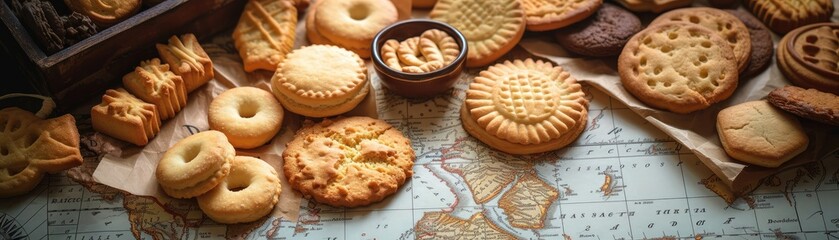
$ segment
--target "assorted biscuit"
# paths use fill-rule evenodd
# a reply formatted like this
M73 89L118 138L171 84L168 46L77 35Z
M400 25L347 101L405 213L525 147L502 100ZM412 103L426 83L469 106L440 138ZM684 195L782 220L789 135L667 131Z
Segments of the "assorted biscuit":
M771 1L761 0L745 0L744 3L748 5L748 9L758 18L762 20L770 29L779 34L785 34L792 30L805 25L821 22L829 22L834 10L833 0L775 0Z
M779 108L801 117L820 122L830 124L835 126L839 126L839 96L814 89L805 89L793 86L787 86L773 90L770 92L767 98L768 102Z
M777 64L782 73L794 84L806 88L814 88L821 91L839 94L839 51L839 23L817 23L798 28L788 33L780 40L776 54Z
M718 112L716 126L720 141L726 153L735 159L754 165L773 168L779 166L805 150L808 145L809 139L795 117L775 107L766 101L760 100L734 105Z
M443 31L436 29L432 29L424 31L420 36L408 38L401 42L394 39L387 39L381 49L381 56L386 65L395 70L410 73L425 73L434 71L442 68L452 63L460 53L460 48L453 38Z
M108 89L102 99L101 103L91 108L91 120L93 129L99 132L127 142L133 143L138 146L144 146L160 131L161 119L158 115L158 111L155 105L142 101L122 88L115 89Z
M376 34L382 29L398 20L398 13L396 8L390 0L322 0L317 2L310 9L306 17L307 38L311 44L335 45L352 51L362 58L369 58L371 54L371 43Z
M466 37L468 46L466 67L479 67L489 65L512 49L522 38L526 24L524 8L519 0L497 0L493 1L475 0L439 0L429 14L429 18L447 23L458 29Z
M214 74L212 62L193 34L189 33L181 36L171 36L168 41L168 44L157 44L156 47L162 60L170 66L170 70L177 75L182 77L187 92L191 92L214 77Z
M225 91L213 99L208 110L208 120L210 129L222 132L234 147L244 149L252 149L263 145L272 139L279 131L283 121L284 113L282 106L270 92L254 87L237 87Z
M603 0L522 0L522 3L526 17L526 28L530 31L547 31L561 28L575 23L585 19L596 12L603 3Z
M592 16L582 21L568 27L558 30L555 35L558 43L565 49L578 54L587 56L600 57L614 56L618 55L628 40L643 28L640 19L632 13L617 6L605 2Z
M27 111L16 107L0 109L0 198L12 197L25 194L33 189L39 184L46 173L55 174L70 168L81 165L83 160L80 151L80 139L75 119L72 115L68 114L53 119L42 119Z
M170 71L168 64L162 64L158 58L140 62L140 66L136 67L134 71L129 73L124 76L122 82L126 89L133 94L144 101L154 104L157 108L159 112L161 120L165 120L173 117L186 105L187 97L186 88L182 78Z
M277 64L282 61L286 54L292 50L294 43L297 20L297 10L290 1L258 0L249 0L241 16L232 36L236 47L242 59L244 66L244 70L250 72L259 69L274 71Z

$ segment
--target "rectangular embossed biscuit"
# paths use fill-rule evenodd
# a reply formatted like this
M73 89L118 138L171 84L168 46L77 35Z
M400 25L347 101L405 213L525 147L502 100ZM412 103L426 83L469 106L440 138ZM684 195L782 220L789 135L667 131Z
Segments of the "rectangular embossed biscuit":
M155 106L151 104L144 102L122 88L114 90L109 88L102 98L102 102L91 109L91 119L93 128L97 131L118 139L132 143L139 146L143 146L160 131L160 126L161 122Z
M193 34L189 33L181 36L174 36L170 37L167 44L157 44L156 47L163 61L169 65L172 72L182 77L187 92L191 92L201 86L214 77L213 65L211 60Z
M144 101L154 104L157 108L161 120L165 120L175 116L186 104L187 98L186 90L182 78L169 71L169 64L161 64L158 58L140 62L140 66L136 67L134 71L127 74L123 77L123 83L126 89L133 94Z

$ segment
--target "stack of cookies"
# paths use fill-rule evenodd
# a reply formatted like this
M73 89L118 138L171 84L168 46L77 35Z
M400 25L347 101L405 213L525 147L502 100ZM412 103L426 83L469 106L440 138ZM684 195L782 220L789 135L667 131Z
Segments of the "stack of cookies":
M123 78L124 89L108 90L102 98L102 102L91 109L92 127L97 131L118 139L132 143L138 146L144 146L156 135L160 128L160 121L172 118L186 105L189 92L198 88L214 77L214 73L211 60L202 48L193 34L187 34L180 36L171 36L168 45L158 44L157 48L159 53L166 63L163 63L157 58L141 62L135 70L127 74Z

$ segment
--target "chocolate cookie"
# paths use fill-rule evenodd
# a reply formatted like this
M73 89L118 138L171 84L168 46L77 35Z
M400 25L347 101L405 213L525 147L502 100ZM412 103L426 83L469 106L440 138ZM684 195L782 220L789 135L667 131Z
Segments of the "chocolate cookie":
M37 0L27 0L22 3L20 11L20 19L24 26L26 26L30 34L48 55L58 51L62 49L64 45L64 40L65 34L63 24L53 5L49 2Z
M634 14L619 7L605 2L602 7L595 13L587 19L566 28L559 30L556 34L556 39L562 47L572 52L582 55L598 57L613 56L620 54L621 50L628 40L635 34L641 30L641 22Z
M773 90L768 96L768 102L777 107L801 117L833 125L839 126L839 96L829 93L819 91L815 89L805 89L793 86L786 86Z
M94 35L97 33L96 25L92 22L90 18L78 12L74 12L70 15L61 17L65 28L66 38L65 46L70 46Z
M749 63L741 74L742 78L746 78L754 76L764 71L768 67L773 55L773 44L770 30L758 19L748 12L740 10L724 10L741 20L747 28L748 28L751 40L751 51Z

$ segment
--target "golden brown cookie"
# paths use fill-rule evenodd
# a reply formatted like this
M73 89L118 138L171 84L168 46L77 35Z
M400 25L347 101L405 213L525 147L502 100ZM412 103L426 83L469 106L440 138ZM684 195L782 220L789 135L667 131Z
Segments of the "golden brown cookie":
M297 11L290 1L258 0L249 0L245 8L233 33L234 43L243 61L245 71L251 72L260 69L274 71L285 55L293 49L297 19Z
M794 30L785 35L778 44L777 56L778 66L782 73L794 84L806 88L813 88L839 95L839 23L819 23L805 26Z
M183 79L187 93L191 92L201 86L214 77L213 63L193 34L190 33L179 36L173 36L169 38L167 45L161 44L156 45L159 54L163 61L169 65L171 71L178 75Z
M277 173L272 166L260 159L244 156L236 156L231 161L230 173L214 188L205 194L197 197L198 205L204 213L216 222L230 224L256 221L270 213L278 201L281 190L280 180Z
M526 28L530 31L547 31L561 28L580 21L595 13L604 2L601 0L522 0L522 3L526 17Z
M777 33L782 35L792 30L805 25L820 22L829 22L834 10L833 0L745 0L749 10L766 24L771 29Z
M516 0L439 0L430 13L428 18L448 23L461 31L467 40L468 52L466 63L467 67L476 67L488 65L507 53L520 41L525 29L525 18L523 6Z
M693 0L615 0L619 3L631 11L636 12L650 12L659 13L673 9L686 6L690 6L693 2Z
M322 122L316 124L309 122L297 132L283 153L283 170L291 186L306 196L311 196L318 202L334 206L353 207L366 205L383 200L387 196L394 194L401 185L411 177L415 154L408 139L399 131L384 121L365 117L351 117L334 120L326 119Z
M78 12L87 16L96 23L101 26L109 26L117 23L135 14L140 8L141 4L141 0L64 0L64 3L73 11Z
M74 117L68 114L52 119L40 119L30 112L15 107L11 107L0 110L0 198L10 197L25 194L37 186L46 173L58 173L64 170L81 165L83 160L79 148L79 136Z
M560 149L574 141L586 126L588 103L581 87L572 76L561 68L540 60L536 61L529 58L525 60L506 61L492 66L480 73L470 85L461 111L461 121L466 131L491 147L512 154L532 154Z
M651 26L635 35L624 48L618 60L618 69L624 88L640 100L650 106L678 113L687 113L706 108L731 96L737 86L738 80L737 62L727 42L714 32L697 24L677 23L670 22Z
M650 25L658 24L668 22L677 22L698 24L710 30L715 32L727 42L734 52L738 67L738 72L745 70L748 64L752 49L749 29L736 17L722 10L705 7L695 7L693 8L684 8L670 11L663 14L656 18Z
M425 31L419 36L406 39L401 42L391 39L385 42L381 51L382 59L389 67L399 71L411 73L421 73L434 71L450 64L460 53L459 47L453 38L443 31L436 29L431 29Z
M321 34L315 23L317 9L319 4L322 2L318 1L310 8L306 16L306 35L308 40L310 44L327 45L331 45L340 46L340 45L328 39ZM347 46L342 47L353 52L360 56L362 58L369 58L371 55L371 47L367 46L359 48L355 48Z
M145 146L160 130L161 121L156 108L153 104L147 103L137 98L121 87L115 90L111 89L107 90L100 104L91 108L91 120L93 129L99 132L118 139L132 143L138 146Z
M165 120L174 117L186 105L187 99L187 95L186 88L181 77L169 71L169 64L161 64L158 58L140 62L140 66L136 67L134 71L127 74L123 77L123 84L127 90L139 98L156 106L161 120Z
M244 149L252 149L263 145L270 141L279 132L284 116L283 108L271 92L253 87L237 87L226 90L212 100L208 110L208 120L210 128L224 133L233 147Z
M829 93L819 91L815 89L805 89L793 86L786 86L776 89L769 93L767 100L775 106L786 111L801 117L837 126L839 126L839 96Z
M319 33L327 39L341 46L352 48L369 48L375 35L382 29L398 20L398 16L397 9L390 0L321 0L317 5L314 22L317 28Z
M271 80L273 94L287 110L302 115L312 117L322 117L338 115L349 111L359 104L369 92L367 71L365 62L353 52L336 46L322 45L310 45L289 53L286 59L281 63Z
M167 195L177 198L192 198L203 194L214 188L228 176L231 167L231 163L236 153L234 148L228 141L223 133L212 130L208 130L184 138L168 149L158 163L155 174L157 180L161 187Z
M777 167L802 152L807 148L809 140L796 118L763 100L743 103L723 109L717 116L717 130L721 142L726 152L735 159L752 164L767 167Z

